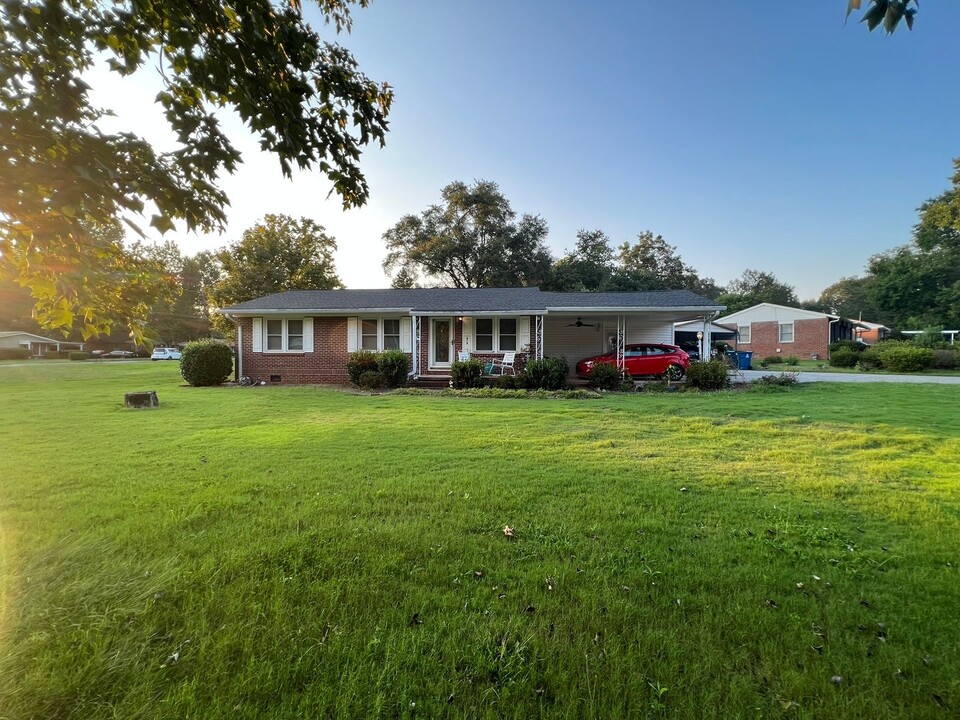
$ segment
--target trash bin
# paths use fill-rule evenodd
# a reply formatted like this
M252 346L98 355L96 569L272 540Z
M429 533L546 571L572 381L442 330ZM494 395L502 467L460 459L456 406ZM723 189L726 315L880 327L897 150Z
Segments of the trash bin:
M751 368L751 364L753 352L751 351L737 351L738 361L738 366L740 370L748 370Z

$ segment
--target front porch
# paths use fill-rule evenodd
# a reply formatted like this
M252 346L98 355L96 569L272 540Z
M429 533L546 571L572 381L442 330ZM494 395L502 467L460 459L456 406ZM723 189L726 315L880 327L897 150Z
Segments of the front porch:
M414 380L449 381L452 362L467 356L487 362L501 363L506 353L515 353L515 370L520 373L530 360L548 357L565 357L570 367L571 378L578 360L609 352L617 352L619 366L624 368L624 347L637 343L674 344L674 324L683 321L709 322L702 313L654 311L625 313L569 310L550 310L548 314L514 315L413 315L412 320L413 346L411 356L411 375Z

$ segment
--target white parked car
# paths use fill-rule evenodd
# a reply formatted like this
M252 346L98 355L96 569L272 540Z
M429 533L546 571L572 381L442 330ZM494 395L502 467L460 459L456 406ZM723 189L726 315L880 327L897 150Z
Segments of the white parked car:
M151 357L151 360L155 361L160 360L180 360L182 356L180 351L176 348L164 347L158 347L153 350Z

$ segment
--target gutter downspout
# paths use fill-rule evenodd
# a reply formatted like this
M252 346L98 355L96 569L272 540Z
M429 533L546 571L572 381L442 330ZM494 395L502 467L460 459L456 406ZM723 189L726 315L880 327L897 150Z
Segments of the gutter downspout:
M236 319L234 316L229 313L221 313L237 327L237 365L235 373L235 380L238 381L243 375L242 369L243 365L242 356L243 341L242 326Z
M832 335L832 330L831 326L835 323L839 322L841 318L839 316L834 320L828 322L827 352L827 360L829 360L829 354L830 356L829 347L831 343L830 339Z

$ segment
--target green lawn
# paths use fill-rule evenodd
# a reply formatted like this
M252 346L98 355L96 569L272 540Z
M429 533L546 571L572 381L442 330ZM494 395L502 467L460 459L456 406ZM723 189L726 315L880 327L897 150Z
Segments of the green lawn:
M0 369L0 718L328 718L414 717L955 718L960 707L960 412L960 387L923 385L810 385L774 392L608 396L601 400L474 400L428 396L363 396L310 387L182 388L174 362L41 364ZM157 389L162 407L142 412L121 408L123 391Z

